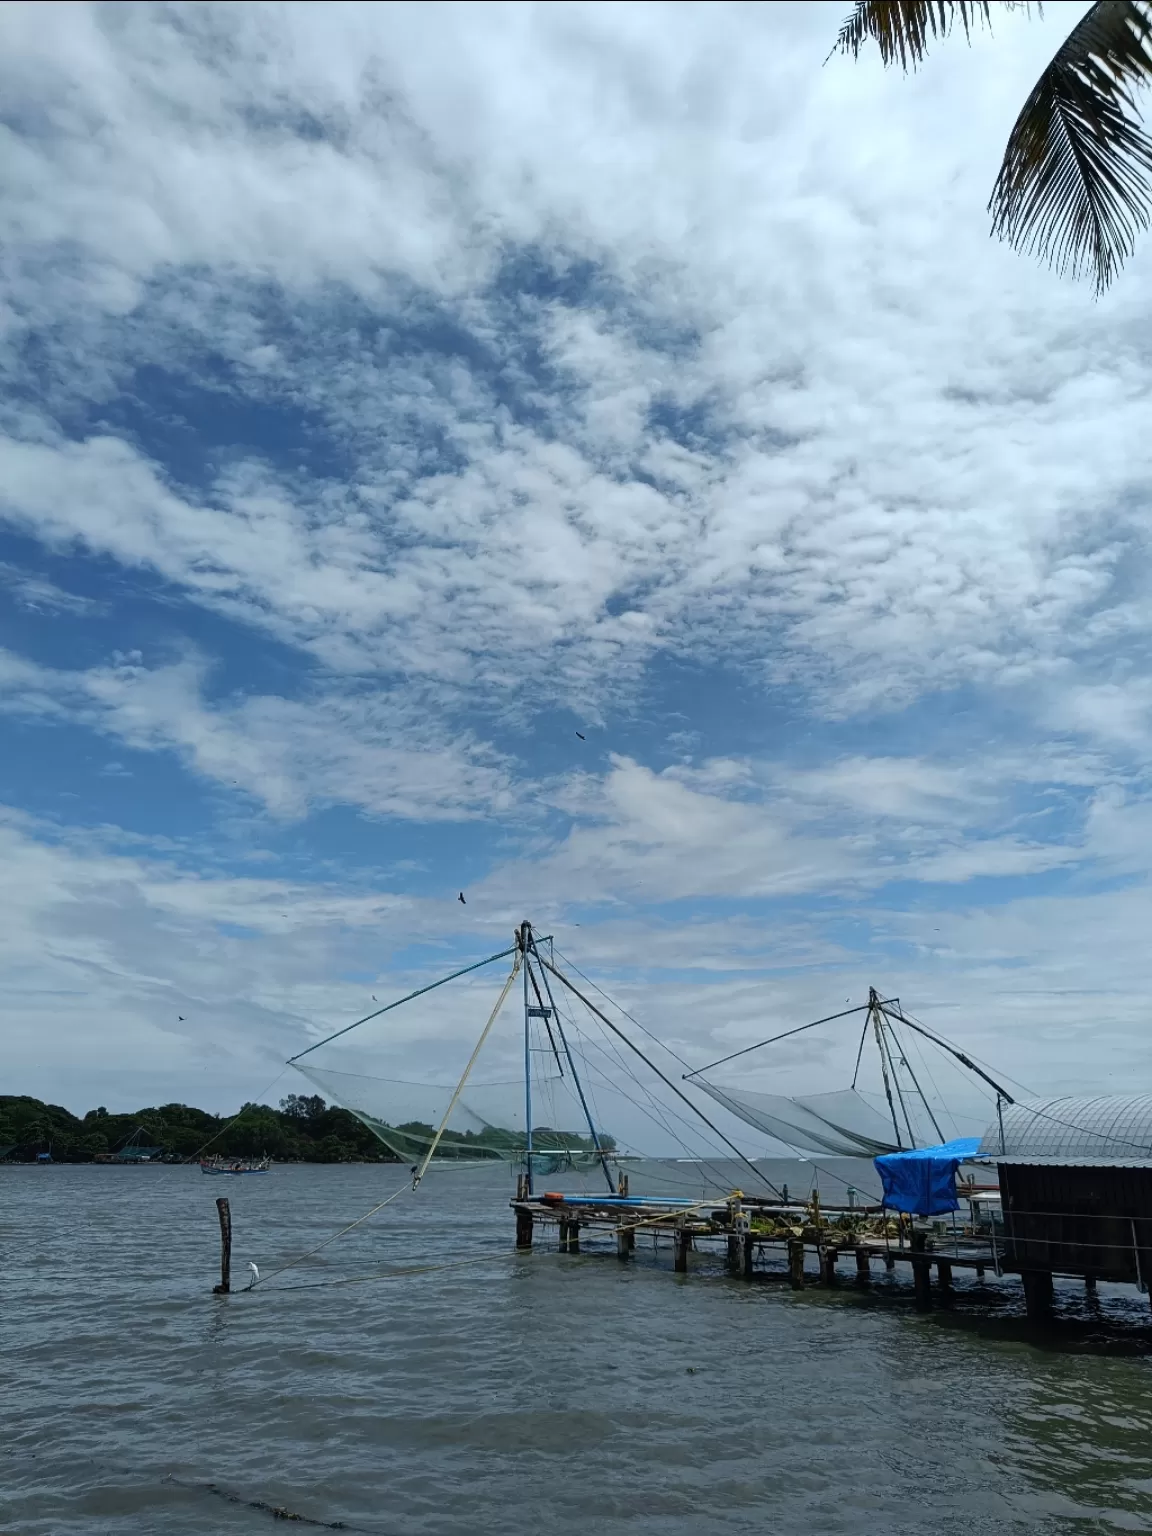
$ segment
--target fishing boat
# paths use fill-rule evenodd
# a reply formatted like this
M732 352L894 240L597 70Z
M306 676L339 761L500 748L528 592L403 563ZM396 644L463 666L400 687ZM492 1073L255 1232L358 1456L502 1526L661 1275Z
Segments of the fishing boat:
M260 1160L242 1159L227 1159L218 1155L212 1158L201 1159L199 1165L201 1174L216 1176L226 1175L231 1176L254 1174L268 1174L272 1165L271 1158L266 1156Z

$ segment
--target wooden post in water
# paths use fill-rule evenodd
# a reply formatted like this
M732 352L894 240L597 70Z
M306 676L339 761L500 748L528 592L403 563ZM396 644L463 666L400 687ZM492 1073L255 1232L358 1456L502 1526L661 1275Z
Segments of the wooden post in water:
M913 1229L910 1236L911 1256L915 1297L915 1304L918 1310L926 1311L932 1309L931 1261L926 1252L927 1236L925 1232Z
M628 1197L629 1193L629 1176L625 1171L619 1174L617 1189L618 1194L622 1197Z
M686 1273L688 1269L688 1255L692 1248L692 1233L684 1228L677 1228L674 1237L674 1270L679 1273Z
M568 1247L567 1251L570 1253L579 1253L580 1249L580 1226L578 1221L571 1220L568 1225Z
M617 1255L620 1260L627 1261L634 1250L635 1230L632 1226L619 1228L616 1235Z
M230 1294L230 1271L232 1230L229 1199L224 1196L216 1199L221 1239L221 1282L213 1288L215 1294Z
M517 1207L516 1214L516 1249L531 1249L533 1245L533 1216L532 1211Z
M741 1241L738 1235L730 1233L727 1238L727 1263L729 1268L733 1270L739 1269L741 1262Z
M753 1236L748 1232L743 1238L743 1276L748 1279L752 1278L754 1271L755 1250Z
M950 1297L952 1290L952 1264L946 1260L940 1258L937 1262L937 1273L938 1287L942 1297Z
M870 1284L870 1257L868 1251L863 1248L857 1248L855 1254L857 1279L860 1284L865 1286Z
M568 1232L569 1224L566 1217L561 1216L558 1222L559 1240L558 1245L560 1253L567 1253L569 1239Z
M890 1272L894 1270L896 1261L895 1257L890 1253L886 1253L884 1261L886 1270Z
M1043 1271L1024 1271L1022 1275L1027 1314L1030 1320L1042 1320L1051 1315L1054 1297L1053 1278L1051 1272Z
M804 1287L804 1244L802 1239L791 1239L788 1243L789 1275L791 1288L798 1291Z
M820 1266L822 1283L830 1287L837 1284L837 1272L836 1268L839 1254L837 1247L831 1246L823 1250Z
M1087 1275L1084 1277L1085 1291L1087 1295L1092 1296L1096 1295L1097 1289L1097 1278L1093 1275Z

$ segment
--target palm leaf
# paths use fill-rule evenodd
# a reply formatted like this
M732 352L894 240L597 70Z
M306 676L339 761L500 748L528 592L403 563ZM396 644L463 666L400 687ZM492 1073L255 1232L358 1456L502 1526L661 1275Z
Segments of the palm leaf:
M993 10L990 0L860 0L843 23L833 52L849 53L856 59L867 40L875 41L879 46L883 63L887 66L898 61L905 71L916 67L925 57L930 39L945 38L958 21L967 39L976 26L991 26ZM997 10L1030 9L1026 0L1000 0Z
M995 234L1050 263L1059 271L1092 272L1098 293L1108 286L1134 247L1136 233L1149 225L1152 142L1135 121L1134 88L1152 79L1152 9L1146 0L1099 0L1074 28L1034 87L1015 123L989 205Z

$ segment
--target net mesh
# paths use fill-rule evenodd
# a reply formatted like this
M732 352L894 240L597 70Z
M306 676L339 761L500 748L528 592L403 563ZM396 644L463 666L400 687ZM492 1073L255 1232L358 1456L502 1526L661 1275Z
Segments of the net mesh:
M855 1089L794 1098L715 1085L698 1076L694 1081L697 1086L747 1124L792 1147L803 1150L820 1151L843 1156L873 1156L897 1150L892 1124Z

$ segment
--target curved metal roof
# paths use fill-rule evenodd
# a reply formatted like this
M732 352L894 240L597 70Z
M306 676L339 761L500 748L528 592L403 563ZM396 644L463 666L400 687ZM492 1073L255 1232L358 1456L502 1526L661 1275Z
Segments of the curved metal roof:
M980 1143L979 1154L992 1156L1121 1160L1152 1157L1152 1094L1098 1096L1067 1096L1023 1101L1003 1106L1003 1146L999 1121L989 1125Z

